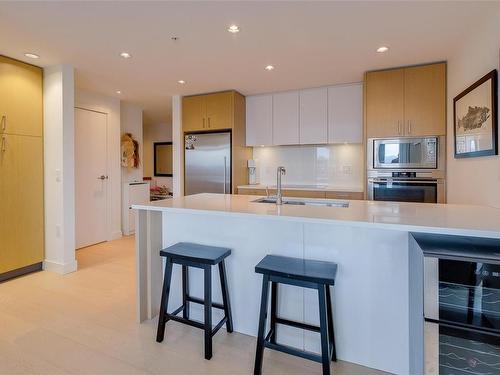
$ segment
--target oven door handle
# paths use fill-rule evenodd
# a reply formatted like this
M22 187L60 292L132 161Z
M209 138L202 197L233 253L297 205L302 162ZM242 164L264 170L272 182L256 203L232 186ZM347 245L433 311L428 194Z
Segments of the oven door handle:
M430 185L434 185L438 184L438 180L398 180L400 179L394 180L374 179L369 182L378 183L388 183L395 184L399 183L416 184L426 183Z

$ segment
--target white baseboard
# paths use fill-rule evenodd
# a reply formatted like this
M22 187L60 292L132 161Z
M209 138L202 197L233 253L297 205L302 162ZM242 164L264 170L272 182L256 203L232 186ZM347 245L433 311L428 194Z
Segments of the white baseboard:
M74 272L77 270L77 261L75 260L71 262L67 263L60 263L52 261L44 260L43 263L43 269L47 271L53 272L64 275L69 273Z
M110 234L110 236L109 240L115 240L121 238L123 235L121 230L117 230L119 231L115 231Z

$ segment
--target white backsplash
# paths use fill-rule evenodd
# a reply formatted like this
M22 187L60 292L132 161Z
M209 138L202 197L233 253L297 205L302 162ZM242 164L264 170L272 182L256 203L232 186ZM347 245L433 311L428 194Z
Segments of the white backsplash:
M286 175L282 177L282 184L313 185L333 185L337 187L363 187L363 144L341 144L337 145L325 145L254 147L253 152L253 157L257 165L257 182L266 185L276 185L276 168L283 165L286 169Z

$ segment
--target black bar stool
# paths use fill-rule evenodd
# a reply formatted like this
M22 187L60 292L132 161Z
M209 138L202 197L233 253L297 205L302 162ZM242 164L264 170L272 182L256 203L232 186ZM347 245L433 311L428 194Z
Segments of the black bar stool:
M255 375L261 375L264 347L322 363L324 375L330 375L330 361L336 361L336 355L330 286L334 285L337 268L336 263L270 255L266 255L255 268L255 272L263 274L262 292L256 353L254 371ZM278 283L314 289L318 290L319 304L320 327L277 317ZM321 355L303 351L276 342L276 324L281 324L321 333ZM270 331L264 336L268 306L268 289L271 281L271 300Z
M173 320L199 328L204 330L205 359L209 360L212 356L212 338L225 323L227 332L233 332L232 318L224 259L231 254L231 249L181 242L160 251L160 255L166 258L166 263L157 332L157 342L163 342L166 322ZM182 284L183 304L171 313L167 312L173 264L182 264ZM189 283L188 266L204 269L204 299L195 298L189 295ZM223 304L212 302L211 266L218 265L221 285ZM189 302L204 305L204 323L197 322L189 319ZM212 307L224 310L224 317L212 330ZM182 318L176 315L183 311Z

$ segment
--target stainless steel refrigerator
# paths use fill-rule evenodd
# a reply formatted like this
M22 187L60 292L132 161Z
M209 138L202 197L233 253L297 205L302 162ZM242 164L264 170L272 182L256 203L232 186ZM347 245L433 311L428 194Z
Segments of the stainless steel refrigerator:
M201 193L231 193L231 132L221 132L219 133L185 134L185 195L189 195Z

